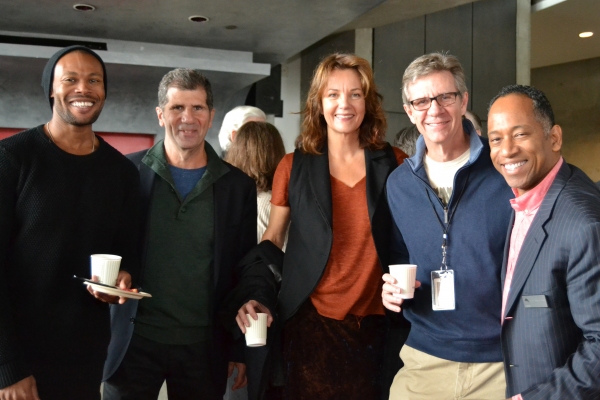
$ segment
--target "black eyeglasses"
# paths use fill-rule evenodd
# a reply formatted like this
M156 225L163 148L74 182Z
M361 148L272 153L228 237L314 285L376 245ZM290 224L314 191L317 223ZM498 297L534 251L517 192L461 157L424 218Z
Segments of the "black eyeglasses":
M437 96L429 98L426 97L413 100L409 102L415 110L420 111L428 110L431 106L433 100L436 100L438 104L443 107L451 105L455 103L457 96L461 96L459 92L451 92L447 93L443 93Z

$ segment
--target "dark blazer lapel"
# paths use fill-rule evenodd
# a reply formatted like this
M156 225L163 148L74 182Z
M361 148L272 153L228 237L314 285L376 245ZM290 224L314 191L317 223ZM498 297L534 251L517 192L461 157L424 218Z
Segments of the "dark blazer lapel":
M328 158L328 151L327 146L324 146L320 155L306 155L308 163L308 177L313 195L322 214L331 229L332 227L332 205L331 182Z
M505 283L507 264L510 246L510 240L515 219L515 212L513 211L511 215L511 218L505 241L505 245L503 261L501 272L501 277L502 289L504 286L504 281Z
M228 200L230 197L229 192L231 189L231 185L227 183L227 179L217 179L213 184L214 212L214 232L215 236L214 251L213 282L215 286L217 286L220 269L223 261L222 256L226 250L227 241L226 232L228 211L230 206Z
M149 220L150 205L152 196L152 192L156 176L155 172L142 161L143 158L147 152L139 152L132 155L128 156L138 169L140 177L140 228L139 230L140 234L139 238L140 260L139 284L140 282L141 284L146 263L148 237L149 233L147 228Z
M146 151L142 151L132 154L127 155L128 159L130 159L138 169L140 177L140 185L141 207L142 216L146 216L149 210L150 201L155 177L155 172L144 163L142 161L148 151L147 149ZM143 221L144 225L147 221Z
M384 193L384 189L389 173L394 169L396 165L392 165L389 158L384 150L378 150L372 151L365 147L366 182L367 200L370 220L373 225L373 218L381 197Z
M369 217L371 225L371 231L382 271L383 272L388 272L391 233L391 223L392 219L385 196L385 185L388 177L392 170L396 168L397 162L392 149L389 147L385 149L373 151L365 148L366 178L366 192Z
M141 203L142 215L148 215L150 205L151 197L154 181L156 175L154 171L144 163L140 163L139 168L140 177L140 181Z
M563 164L550 188L546 194L538 211L526 236L517 260L512 281L509 295L506 306L506 316L519 299L522 290L534 265L545 240L546 240L547 234L544 227L549 220L551 220L557 198L567 182L571 174L570 167L563 160Z

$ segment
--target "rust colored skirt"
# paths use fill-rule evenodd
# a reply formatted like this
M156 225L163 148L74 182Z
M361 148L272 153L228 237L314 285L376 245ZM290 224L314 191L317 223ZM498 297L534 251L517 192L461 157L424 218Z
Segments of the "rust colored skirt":
M350 314L342 321L320 316L309 299L286 324L283 331L285 387L283 397L288 400L310 399L379 400L381 395L381 385L380 380L386 329L386 323L384 315L372 315L361 318Z

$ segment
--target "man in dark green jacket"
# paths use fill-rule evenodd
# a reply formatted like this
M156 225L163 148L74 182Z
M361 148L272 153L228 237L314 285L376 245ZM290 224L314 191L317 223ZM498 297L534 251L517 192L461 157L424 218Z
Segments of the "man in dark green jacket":
M152 294L152 298L112 308L112 338L104 373L104 396L105 400L126 399L156 399L165 379L169 397L180 399L223 399L229 362L239 369L234 389L245 385L245 366L243 362L243 338L235 342L218 321L218 313L226 294L237 284L235 266L256 242L256 190L254 181L236 168L222 161L205 139L214 115L210 82L197 70L177 69L165 74L159 86L157 114L160 125L165 128L165 138L150 149L130 156L140 170L143 226L140 236L141 284L144 290Z

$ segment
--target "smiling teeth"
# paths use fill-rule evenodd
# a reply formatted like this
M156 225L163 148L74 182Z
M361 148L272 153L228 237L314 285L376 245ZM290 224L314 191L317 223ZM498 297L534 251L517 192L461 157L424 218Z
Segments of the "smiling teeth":
M91 102L72 102L71 104L76 107L89 107L93 106L93 103Z
M521 161L523 162L508 164L504 164L505 169L506 169L509 171L513 171L526 163L526 161Z

